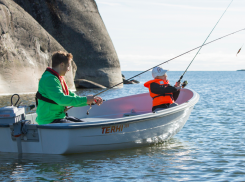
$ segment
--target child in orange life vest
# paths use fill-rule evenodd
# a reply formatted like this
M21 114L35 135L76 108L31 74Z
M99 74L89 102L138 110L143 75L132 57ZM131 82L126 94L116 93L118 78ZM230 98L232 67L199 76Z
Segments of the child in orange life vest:
M167 81L167 76L166 72L169 70L165 70L160 67L154 67L152 71L152 75L154 79L147 82L143 85L149 89L150 95L153 99L153 104L152 111L155 112L160 110L178 105L178 104L174 102L176 101L179 95L181 87L179 82L176 82L175 86L174 87L170 85L168 79Z

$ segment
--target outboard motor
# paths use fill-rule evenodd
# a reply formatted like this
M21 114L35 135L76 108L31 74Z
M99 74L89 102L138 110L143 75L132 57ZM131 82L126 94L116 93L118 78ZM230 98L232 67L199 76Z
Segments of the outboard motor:
M10 124L18 122L25 119L25 109L23 108L18 108L14 106L6 106L8 107L4 107L0 108L0 124Z
M21 137L24 133L24 135L28 134L26 124L30 124L30 121L26 120L25 119L25 110L26 110L25 106L19 106L17 107L20 97L18 94L14 94L11 98L11 106L8 106L0 108L0 125L5 125L10 127L12 131L12 137L14 137L15 138L17 142L18 152L20 155L22 152ZM13 104L12 100L15 95L19 96L17 101L13 106Z
M14 94L11 98L11 105L13 106L8 106L0 108L0 124L11 124L16 123L20 121L25 119L25 108L23 107L19 107L21 108L16 107L17 104L20 98L19 95L18 94ZM12 101L12 100L15 95L17 95L18 97L18 99L14 106L13 104Z
M21 101L20 103L19 101L20 97L18 94L13 94L11 98L11 106L8 106L0 108L0 124L12 124L18 122L22 120L25 120L25 114L34 108L35 108L35 105L23 106L25 105L20 105ZM14 96L18 96L18 99L16 103L14 105L12 100ZM19 105L18 103L19 102Z

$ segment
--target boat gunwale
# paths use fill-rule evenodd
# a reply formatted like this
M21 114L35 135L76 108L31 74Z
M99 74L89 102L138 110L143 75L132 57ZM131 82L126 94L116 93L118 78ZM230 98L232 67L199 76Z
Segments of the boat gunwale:
M93 124L88 122L76 123L58 123L50 125L51 124L42 125L38 125L37 128L44 129L73 129L84 128L97 127L114 125L119 124L126 124L131 123L140 122L153 119L154 118L159 118L179 112L187 108L187 107L191 107L195 105L198 101L200 97L199 94L194 91L190 89L187 89L193 92L193 97L189 100L184 103L174 107L170 108L167 110L163 110L153 113L148 113L132 116L130 117L120 118L111 119L111 120L105 123L101 123L101 122L105 122L104 120L98 121L100 123L93 123ZM107 120L108 120L108 118L104 118Z
M167 116L181 111L187 108L187 107L191 107L195 105L198 101L200 97L199 94L191 89L187 89L191 91L192 91L193 95L191 99L177 106L170 108L166 110L162 110L157 112L151 113L153 112L133 116L127 117L117 118L108 120L108 118L103 118L106 120L102 120L97 122L90 123L92 122L71 123L60 123L50 124L40 125L34 124L40 129L76 129L85 128L98 127L114 125L120 124L124 124L140 122L150 120ZM0 124L0 128L5 127L11 127L9 126L13 124ZM34 125L32 124L26 124L29 125Z

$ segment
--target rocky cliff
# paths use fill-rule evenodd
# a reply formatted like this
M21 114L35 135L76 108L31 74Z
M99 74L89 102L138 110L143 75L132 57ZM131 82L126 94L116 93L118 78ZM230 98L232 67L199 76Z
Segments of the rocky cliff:
M76 79L86 79L100 84L109 87L119 83L122 81L120 65L115 49L104 24L100 15L96 4L94 0L13 0L22 7L34 18L38 21L40 25L62 45L67 51L72 53L74 57L74 60L77 66Z
M65 50L62 46L37 22L28 13L12 0L0 0L0 94L23 93L36 92L38 88L38 81L47 66L50 66L50 59L51 53L57 50ZM76 66L73 62L73 68L66 77L66 80L70 88L75 89L73 77L76 70Z

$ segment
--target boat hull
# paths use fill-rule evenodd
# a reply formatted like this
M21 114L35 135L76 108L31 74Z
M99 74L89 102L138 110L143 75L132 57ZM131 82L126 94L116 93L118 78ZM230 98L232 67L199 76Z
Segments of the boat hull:
M138 114L135 112L124 117L114 118L107 114L106 117L93 116L82 119L88 122L65 124L60 124L38 125L34 124L26 125L30 132L27 138L22 137L21 144L23 153L63 154L78 153L111 150L116 150L144 146L166 141L172 137L182 129L189 117L194 106L197 102L199 98L198 94L193 92L191 99L175 107L156 112L156 113L141 111L137 112L142 114ZM0 126L0 143L1 145L0 152L18 152L17 142L11 134L11 125ZM75 108L73 112L78 112L82 108ZM28 117L33 119L34 116L29 115ZM37 136L33 137L35 133Z

